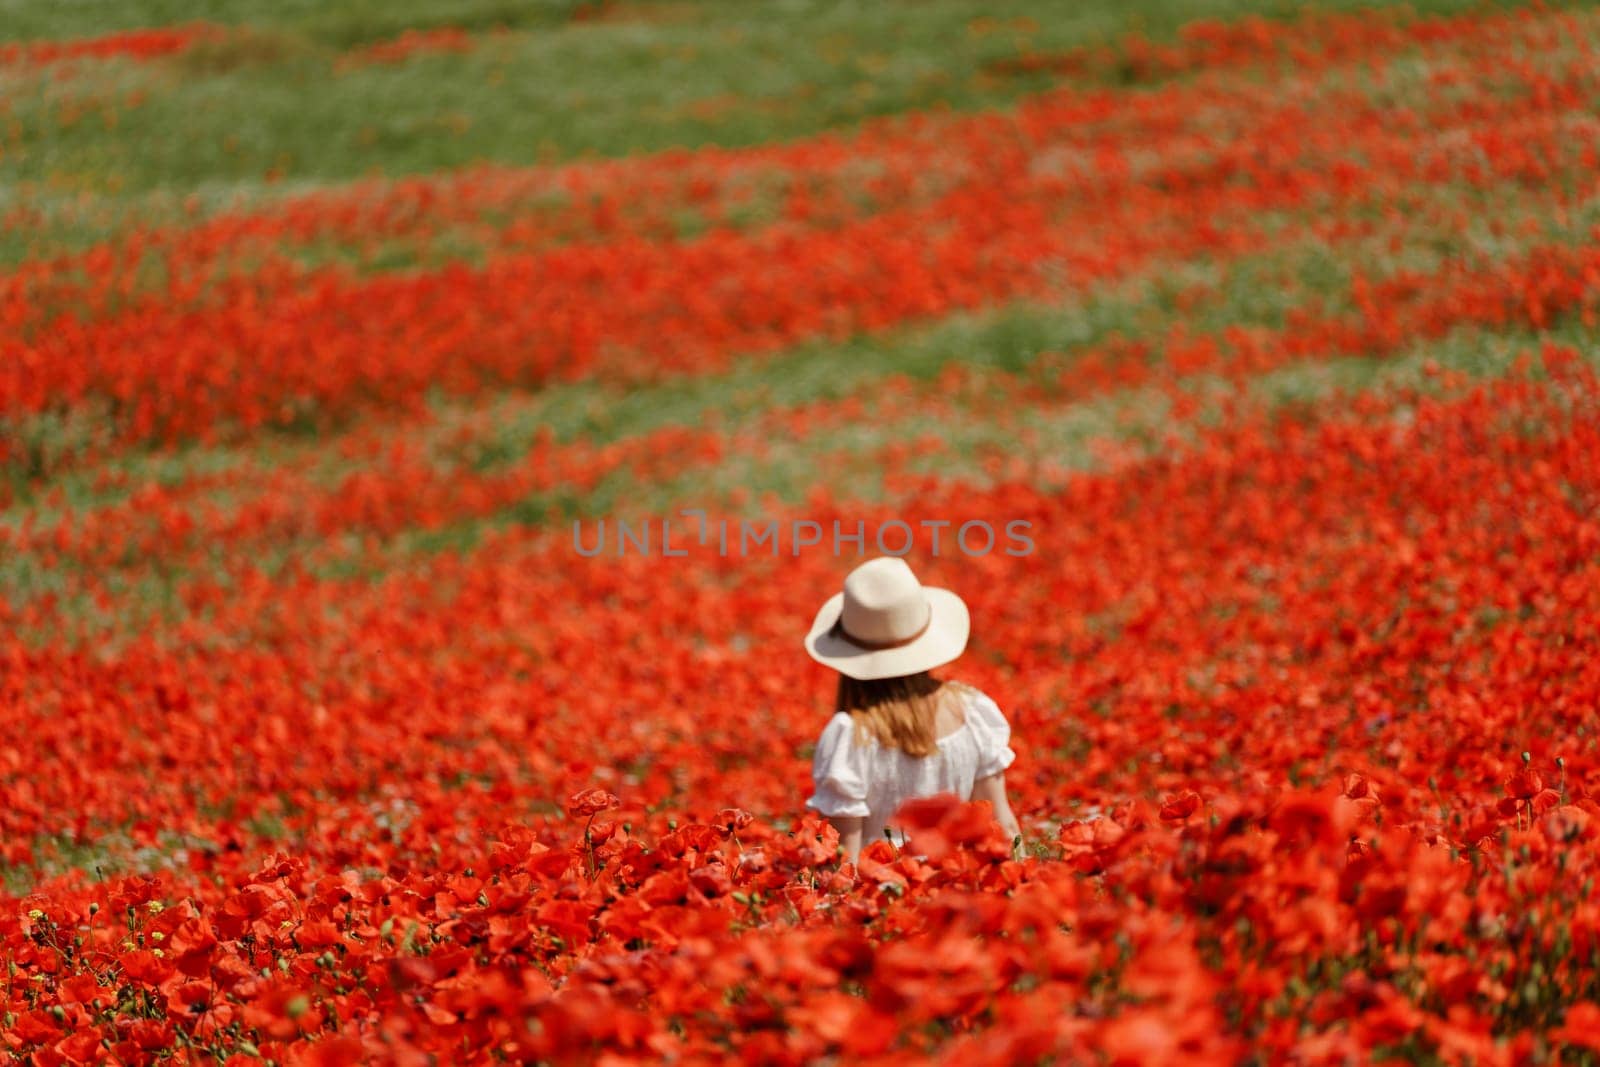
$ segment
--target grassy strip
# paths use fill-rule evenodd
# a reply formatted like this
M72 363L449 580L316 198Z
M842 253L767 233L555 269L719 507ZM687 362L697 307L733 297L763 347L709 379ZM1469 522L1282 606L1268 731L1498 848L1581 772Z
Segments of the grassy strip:
M717 507L732 515L753 500L789 505L802 504L808 492L825 483L832 497L880 503L894 498L884 455L912 442L939 442L892 466L893 472L979 485L992 483L995 461L1004 461L1008 477L1024 476L1038 488L1057 488L1075 474L1103 468L1109 456L1131 461L1199 442L1208 430L1224 425L1227 411L1240 407L1288 413L1315 405L1344 403L1353 395L1399 388L1437 393L1442 369L1480 380L1504 375L1518 358L1547 340L1574 346L1600 364L1600 349L1588 328L1577 321L1543 333L1521 330L1501 335L1470 327L1388 358L1357 357L1300 364L1252 378L1241 395L1234 381L1212 374L1189 375L1164 385L1127 389L1080 400L1021 408L1003 423L987 413L965 414L944 409L885 422L867 416L846 432L830 432L825 448L813 440L770 437L760 441L735 437L723 462L662 482L642 485L625 470L610 475L580 497L562 493L524 501L508 512L435 530L404 532L374 558L332 565L328 576L377 575L404 564L416 552L471 551L488 531L521 522L538 524L581 517L661 517L684 507ZM1174 392L1194 411L1187 418L1174 416Z
M317 0L276 0L268 5L249 0L210 0L198 5L192 0L90 0L66 4L39 4L26 0L0 0L0 21L8 41L92 36L118 31L181 23L200 18L225 25L254 25L301 32L333 44L351 45L392 36L410 28L420 29L443 26L487 28L499 25L546 26L567 23L583 5L580 0L338 0L334 4Z
M198 10L193 0L90 0L67 4L40 4L27 0L0 0L0 21L7 41L81 37L187 22L199 18L226 26L246 26L295 34L332 47L347 48L395 37L409 30L456 28L477 32L498 29L538 29L547 32L684 24L715 28L774 20L798 26L821 19L880 18L884 16L824 0L799 0L757 8L732 0L334 0L278 0L266 6L253 0L207 0ZM1055 21L1070 21L1078 34L1106 35L1131 22L1148 34L1160 36L1195 18L1234 18L1251 14L1272 18L1292 17L1310 7L1337 11L1370 7L1370 0L1338 0L1309 4L1286 0L1138 0L1123 5L1097 0L1063 10L1042 3L1026 4L1011 0L982 5L965 0L934 0L888 16L907 30L924 13L942 21L952 10L1000 21L1026 13L1051 15ZM1457 12L1522 6L1512 0L1486 3L1467 0L1424 0L1409 6L1424 12Z

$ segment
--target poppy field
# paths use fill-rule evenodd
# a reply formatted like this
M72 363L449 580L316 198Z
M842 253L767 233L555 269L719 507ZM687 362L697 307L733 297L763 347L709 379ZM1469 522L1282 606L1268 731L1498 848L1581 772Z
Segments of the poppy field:
M1527 1064L1600 1062L1600 108L1600 10L1574 4L1284 5L935 0L911 6L474 0L210 5L204 22L173 0L92 6L0 4L0 943L0 1055L28 1064L682 1063ZM872 842L853 866L804 801L834 682L800 647L815 608L900 524L917 531L908 562L971 606L973 642L949 673L990 693L1012 723L1014 843L979 805L932 797L905 809L911 846ZM965 524L1026 524L1028 552L955 537ZM672 523L671 552L615 536Z

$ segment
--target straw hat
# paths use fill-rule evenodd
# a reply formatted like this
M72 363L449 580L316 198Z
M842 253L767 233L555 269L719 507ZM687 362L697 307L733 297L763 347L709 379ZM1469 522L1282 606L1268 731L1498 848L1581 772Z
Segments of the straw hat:
M968 609L959 596L946 589L922 586L903 559L896 557L880 557L861 564L846 577L842 592L831 597L817 614L804 644L813 659L859 681L914 674L950 662L962 654L968 640L970 624Z

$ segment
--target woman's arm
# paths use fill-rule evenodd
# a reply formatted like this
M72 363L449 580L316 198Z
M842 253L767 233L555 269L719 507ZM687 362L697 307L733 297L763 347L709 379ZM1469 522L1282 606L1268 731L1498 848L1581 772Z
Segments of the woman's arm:
M1003 771L978 780L974 784L971 796L971 800L986 800L991 804L997 821L1014 842L1021 834L1020 827L1010 806Z
M859 816L830 816L829 820L839 834L841 848L849 862L856 863L861 846L865 819Z

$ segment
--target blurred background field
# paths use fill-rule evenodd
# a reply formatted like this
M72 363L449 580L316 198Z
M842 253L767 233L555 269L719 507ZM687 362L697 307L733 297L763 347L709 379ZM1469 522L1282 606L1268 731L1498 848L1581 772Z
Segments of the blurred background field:
M38 983L8 994L0 1037L11 1050L62 1056L74 1023L131 1063L176 1046L295 1059L318 1041L488 1057L516 1019L534 1060L572 1053L745 1055L761 1062L885 1054L1038 1059L1120 1047L1132 1063L1393 1054L1420 1062L1529 1062L1582 1045L1583 1018L1600 1019L1594 874L1599 535L1600 17L1589 4L1142 2L734 2L0 0L0 839L0 943ZM1011 781L1029 844L1021 862L973 837L943 868L887 856L860 885L842 886L800 807L829 692L796 643L804 617L851 563L828 552L742 559L578 558L572 524L671 517L687 506L738 519L1030 518L1041 551L1029 560L916 556L919 574L966 594L983 622L961 673L998 695L1025 743ZM195 974L230 975L225 1009L89 917L133 902L182 913ZM891 946L950 963L990 999L964 1015L906 1007ZM81 927L114 965L50 952L34 913ZM595 787L618 796L598 846L565 799ZM777 957L808 961L757 1004L743 982ZM841 986L833 936L867 961ZM1080 908L1094 935L1030 918ZM56 980L90 970L115 1004ZM1332 1037L1301 1026L1315 1004Z
M324 573L380 574L420 552L470 551L490 529L702 502L799 501L821 481L842 498L886 500L882 451L898 441L946 442L910 469L973 478L1002 465L1046 486L1104 463L1107 450L1159 454L1243 401L1300 406L1442 368L1497 375L1536 339L1579 339L1589 324L1506 303L1455 306L1508 271L1569 277L1594 226L1592 83L1581 70L1584 44L1552 9L1543 72L1458 34L1451 19L1507 20L1516 7L1441 2L1375 14L1333 5L937 3L914 6L807 3L12 5L1 72L0 253L12 368L1 426L8 605L31 631L166 612L192 564L124 553L63 571L51 555L78 529L192 525L276 498L344 500L355 481L389 478L384 517L260 530L251 563L276 576L293 561ZM551 443L584 457L679 427L712 431L695 458L648 475L632 459L581 485L532 475ZM841 403L869 411L905 396L820 456L771 427ZM407 511L394 494L408 475L373 467L378 448L447 495ZM955 223L975 248L920 265ZM223 578L239 561L212 551L199 573ZM170 499L168 519L135 504Z

